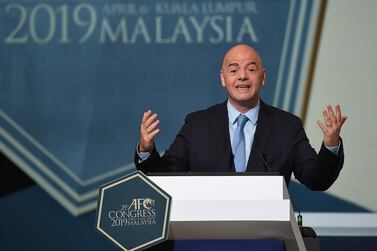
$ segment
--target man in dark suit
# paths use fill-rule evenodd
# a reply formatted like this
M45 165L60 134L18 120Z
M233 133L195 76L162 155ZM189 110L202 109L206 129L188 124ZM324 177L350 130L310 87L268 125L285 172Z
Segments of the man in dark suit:
M277 172L284 176L288 185L292 172L298 180L312 190L325 190L331 186L338 176L343 164L343 146L339 135L341 128L347 117L342 115L339 105L334 109L329 105L323 112L325 122L317 121L324 134L323 143L318 155L310 145L305 133L301 120L296 116L266 104L259 98L259 93L265 81L266 71L263 67L261 59L257 51L246 45L237 45L229 50L225 55L220 75L221 81L228 94L228 100L224 103L213 106L205 110L192 113L186 117L185 123L172 144L162 157L159 156L154 143L154 138L159 133L157 115L149 111L145 112L141 124L141 132L140 139L135 156L135 163L138 169L145 172L177 171L184 172L259 172L268 171Z

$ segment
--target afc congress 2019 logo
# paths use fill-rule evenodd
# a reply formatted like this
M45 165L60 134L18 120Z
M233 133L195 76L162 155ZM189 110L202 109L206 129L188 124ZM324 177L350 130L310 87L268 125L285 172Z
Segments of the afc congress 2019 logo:
M111 223L111 227L131 226L148 225L156 225L155 216L156 218L155 200L148 198L135 198L128 204L122 204L118 210L110 210L107 215Z

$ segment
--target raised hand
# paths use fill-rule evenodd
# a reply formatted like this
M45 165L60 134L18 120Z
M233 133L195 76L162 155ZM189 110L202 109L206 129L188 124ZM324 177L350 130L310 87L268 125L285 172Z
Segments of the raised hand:
M146 111L148 112L144 112L140 128L140 135L139 148L139 152L152 152L154 145L154 139L155 137L159 132L161 130L156 127L159 125L160 120L157 120L157 115L155 112L153 115L151 110Z
M320 120L317 120L317 124L321 129L324 135L324 144L329 147L339 146L341 128L344 123L347 119L347 116L345 116L341 114L341 110L339 105L336 105L335 110L335 114L331 105L328 105L326 109L323 112L324 123Z

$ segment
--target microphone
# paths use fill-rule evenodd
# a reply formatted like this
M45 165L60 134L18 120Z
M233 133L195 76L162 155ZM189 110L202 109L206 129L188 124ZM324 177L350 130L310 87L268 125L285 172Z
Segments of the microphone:
M255 149L258 154L258 155L264 164L264 167L267 172L271 172L272 170L269 165L266 161L262 154L260 152L258 148L255 148Z

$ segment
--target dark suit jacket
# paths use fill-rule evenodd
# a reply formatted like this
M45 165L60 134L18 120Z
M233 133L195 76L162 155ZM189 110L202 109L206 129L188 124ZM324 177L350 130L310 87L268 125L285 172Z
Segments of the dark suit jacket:
M312 190L326 190L331 186L338 176L343 164L344 157L342 143L338 156L334 155L323 144L318 154L311 146L304 130L301 120L297 117L289 113L265 104L261 100L256 130L249 160L247 165L246 172L261 172L268 171L277 172L284 176L288 185L292 172L298 180ZM228 116L226 102L204 110L192 113L186 117L184 125L169 148L161 158L155 148L149 158L142 163L138 163L138 157L135 153L135 163L138 169L145 172L235 172L231 147L228 124Z

